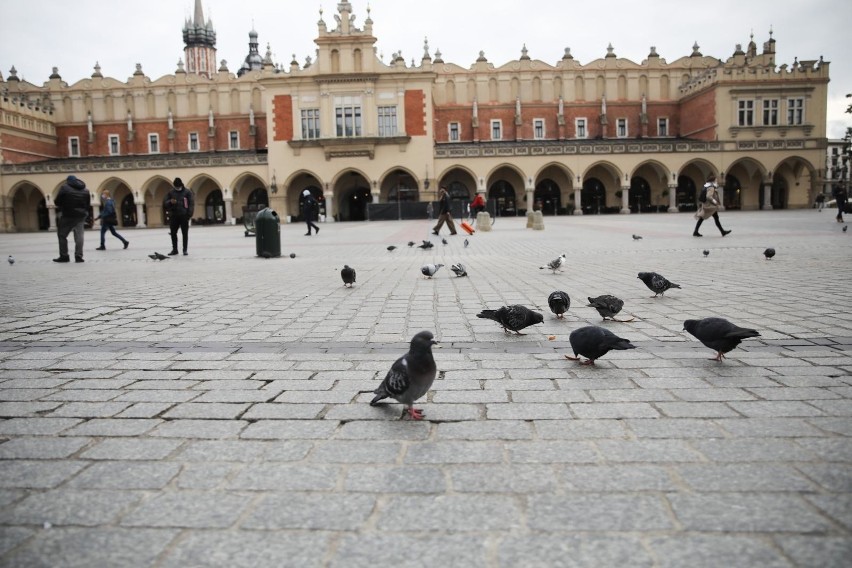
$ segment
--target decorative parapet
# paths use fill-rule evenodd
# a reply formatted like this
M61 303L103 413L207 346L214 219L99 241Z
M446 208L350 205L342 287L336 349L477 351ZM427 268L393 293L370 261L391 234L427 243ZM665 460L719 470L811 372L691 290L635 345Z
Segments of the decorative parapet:
M203 167L264 165L268 163L267 153L243 152L233 152L202 153L192 154L108 157L79 158L26 163L27 164L3 164L0 168L5 175L23 174L116 171L126 171L150 169L165 169Z
M375 147L379 145L398 145L402 152L411 140L411 136L370 137L328 138L288 141L288 145L294 150L294 155L299 156L303 148L323 148L326 161L337 158L367 157L372 160L375 155Z

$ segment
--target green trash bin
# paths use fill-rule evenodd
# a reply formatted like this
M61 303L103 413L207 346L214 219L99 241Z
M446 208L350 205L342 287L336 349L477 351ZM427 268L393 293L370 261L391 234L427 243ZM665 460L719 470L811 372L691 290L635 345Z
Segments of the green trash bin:
M270 208L266 207L257 213L254 222L256 241L256 251L257 255L265 258L276 257L280 257L281 253L280 230L280 221L277 213Z

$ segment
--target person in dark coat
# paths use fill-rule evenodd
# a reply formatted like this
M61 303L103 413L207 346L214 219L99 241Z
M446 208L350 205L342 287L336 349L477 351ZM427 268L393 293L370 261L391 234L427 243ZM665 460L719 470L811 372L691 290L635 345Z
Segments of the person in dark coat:
M164 209L170 213L170 230L172 245L172 249L169 255L178 255L178 250L177 246L178 242L177 232L179 228L182 234L183 255L188 255L188 232L189 224L194 208L194 194L187 188L186 188L180 178L175 178L173 184L173 188L167 195L163 203Z
M106 250L105 243L105 235L108 230L117 238L122 242L125 250L129 246L129 242L117 232L115 228L118 223L117 214L114 200L112 199L108 190L104 190L101 196L103 203L103 207L98 218L101 220L100 239L100 246L95 250Z
M835 220L839 223L843 223L843 214L846 208L848 195L846 189L840 184L834 186L832 194L835 200L838 212Z
M704 185L705 200L701 202L698 211L694 214L697 221L693 234L694 237L702 237L699 231L703 221L712 217L723 238L732 231L726 230L722 227L719 217L718 212L720 204L720 197L715 175L710 175Z
M310 191L306 189L303 191L302 212L303 217L307 225L307 231L306 236L311 236L311 228L318 234L320 228L315 224L313 222L318 213L319 205L317 201L313 196Z
M450 211L450 198L446 187L441 186L439 190L439 210L438 223L433 229L433 234L438 235L441 228L446 221L451 235L457 235L456 230Z
M91 197L84 182L73 175L69 175L54 200L55 205L59 214L57 221L57 232L59 244L59 257L52 260L56 262L63 263L70 261L67 239L69 234L73 231L75 246L75 262L84 262L83 253L84 242L85 222L90 213Z

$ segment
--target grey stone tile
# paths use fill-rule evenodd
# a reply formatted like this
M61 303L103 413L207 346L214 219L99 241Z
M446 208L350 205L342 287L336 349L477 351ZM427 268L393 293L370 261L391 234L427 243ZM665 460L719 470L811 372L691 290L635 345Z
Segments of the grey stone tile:
M178 463L163 462L124 461L96 462L68 482L68 486L78 489L116 489L120 490L133 489L162 489L178 474L180 467Z
M655 531L672 529L675 525L662 499L655 496L629 495L588 494L586 495L533 495L528 500L528 525L530 529L543 532L564 531Z
M579 419L613 419L636 418L655 418L660 416L659 412L649 404L644 402L626 402L622 403L593 403L589 404L577 403L569 405L572 413Z
M280 419L280 420L297 419L313 419L318 417L325 407L323 404L295 404L273 403L260 403L253 404L243 416L244 419L249 420Z
M186 390L160 390L147 389L141 390L128 391L121 395L114 400L118 401L152 403L178 403L190 401L201 397L203 393Z
M98 402L109 401L116 398L124 392L121 390L91 389L72 389L70 390L62 390L50 395L44 397L41 399L47 401L70 402Z
M796 401L754 401L752 402L730 402L729 405L737 411L748 417L806 417L821 416L825 414L824 412L807 403ZM816 401L816 403L823 403L831 401Z
M534 421L535 429L541 439L576 439L580 440L606 438L623 439L628 437L625 427L625 421L620 420L594 419L585 420L579 419L565 422L561 421Z
M816 482L828 491L836 493L852 493L852 465L845 464L823 463L798 463L795 467L808 477Z
M28 528L20 527L0 527L0 556L5 554L36 534L36 531Z
M251 499L249 496L232 493L183 491L174 493L161 493L146 501L124 516L120 523L124 527L177 527L210 529L231 527L248 507Z
M852 495L848 494L838 495L824 495L810 495L806 496L807 500L823 511L840 524L844 526L846 530L852 529Z
M543 441L539 442L512 442L506 443L510 463L593 463L599 461L600 457L593 444L586 441Z
M37 416L60 407L63 403L59 402L31 401L24 401L20 402L0 402L0 416L9 417L32 417Z
M533 464L493 465L489 464L483 465L457 465L449 468L449 474L454 491L462 493L513 493L518 494L555 491L558 486L558 480L553 466Z
M441 441L439 442L424 442L408 445L403 462L409 464L446 464L469 463L500 463L503 459L503 443L486 441Z
M323 465L284 465L280 463L247 464L229 482L227 487L231 490L249 490L254 491L263 490L286 491L325 491L332 490L336 485L341 468L337 466Z
M24 460L5 460L0 462L0 488L50 489L58 486L87 466L87 462L68 460L42 460L38 461Z
M111 437L134 436L144 435L158 425L162 423L162 420L156 419L109 418L107 419L93 419L72 428L65 433L65 435L74 436L100 436Z
M175 405L163 415L164 418L171 419L205 419L222 420L239 418L250 405L249 403L206 403L188 402Z
M832 526L826 519L814 512L803 500L796 496L773 493L764 494L723 493L705 495L672 494L668 496L674 513L685 530L708 532L786 532L799 533L822 532L829 530Z
M634 388L632 389L601 389L590 391L592 398L598 402L641 402L670 401L677 400L669 391L661 389L640 389ZM680 391L675 391L679 394Z
M816 490L814 485L790 466L758 463L738 463L736 464L716 464L682 465L676 469L679 476L696 492L771 492L775 491L804 492Z
M51 412L49 416L64 417L98 418L114 416L130 406L130 403L124 402L105 402L99 403L79 402L65 403Z
M40 531L30 545L17 551L8 560L10 566L57 566L57 559L62 559L61 567L70 568L105 568L117 566L129 568L144 568L154 565L157 558L178 534L176 530L156 529L127 529L107 527L83 528L70 528L54 527L51 531Z
M513 421L502 420L498 421L464 422L438 424L436 438L440 440L525 440L532 439L533 435L531 424L524 421Z
M262 420L251 424L244 429L239 436L244 439L328 439L333 435L338 426L337 421Z
M180 419L162 423L148 434L152 436L170 438L191 438L212 439L235 438L241 435L244 430L248 430L247 422L239 420L213 420L191 419Z
M178 458L184 461L197 462L251 462L264 460L275 461L299 461L306 457L313 445L310 441L279 441L229 440L200 440L191 442L184 447Z
M803 568L848 568L849 560L852 555L852 540L848 536L840 537L828 537L812 535L783 535L774 538L778 546L799 566Z
M443 568L475 568L488 566L486 560L487 556L486 541L485 537L477 537L453 535L419 535L415 536L403 535L364 534L360 535L345 535L339 544L330 564L331 568L373 568L377 566L413 567L418 566L439 566Z
M181 445L182 440L149 439L143 438L107 438L87 450L80 456L85 459L106 460L157 460L165 458Z
M315 443L314 448L310 455L310 461L317 463L395 463L402 454L402 446L399 442L369 441L360 440L356 441L348 441L334 440Z
M737 567L759 566L769 568L788 568L792 565L773 547L761 538L723 535L719 536L707 535L676 535L678 536L656 537L649 541L650 546L659 560L659 567L676 568L688 565L697 568L715 568L720 566Z
M736 439L691 440L692 446L711 460L717 462L756 462L771 461L775 462L796 461L811 461L816 457L813 453L789 440L770 438L740 438Z
M660 418L658 419L630 419L625 421L630 430L639 438L714 438L723 437L724 433L718 426L707 420L687 418L678 418L672 419Z
M553 391L537 390L511 391L512 403L558 403L581 402L591 402L592 399L582 390L574 389L569 390L557 390Z
M653 561L639 539L629 536L622 537L614 536L610 537L561 535L557 536L532 534L523 536L511 536L501 539L498 550L498 561L500 566L523 566L527 568L549 568L553 567L576 568L589 568L603 566L614 566L636 568L654 566Z
M426 466L384 466L372 465L370 466L355 466L348 468L343 485L347 491L387 494L400 493L443 493L447 490L444 473L438 467Z
M347 531L360 530L374 509L377 497L369 495L335 494L310 494L290 493L286 495L266 495L242 523L242 528L268 530L293 529Z
M815 400L810 402L810 405L819 409L828 415L837 416L852 417L852 400L848 399L844 399L840 400Z
M839 434L845 436L852 436L852 421L845 418L827 417L823 418L808 418L806 422L826 432ZM0 424L0 429L2 429L2 424Z
M13 506L0 511L0 524L41 525L46 522L58 526L64 525L95 526L108 525L114 522L123 511L143 498L142 494L127 491L87 490L54 489L50 491L30 495Z
M666 468L654 465L584 465L576 466L572 465L562 467L559 476L561 485L567 491L600 492L667 491L677 491L678 487L673 481Z
M718 419L713 421L720 426L729 434L734 437L816 437L824 436L825 434L807 423L804 419L796 418L754 418Z
M284 532L266 533L254 531L206 531L192 533L183 538L171 549L160 565L164 567L183 568L196 565L203 559L204 566L228 568L255 568L263 566L282 566L319 567L323 566L323 553L328 547L330 535L314 534L296 534Z
M692 449L686 441L678 440L645 439L647 440L596 440L595 444L603 460L611 462L642 462L669 463L702 461L703 457Z
M724 403L716 402L659 402L654 405L667 416L673 418L714 418L739 417L739 414Z
M357 421L342 424L334 437L338 439L364 439L405 440L413 441L418 440L424 440L429 437L432 426L429 422L396 421L390 422L381 421L379 422Z
M566 404L530 403L514 403L498 404L486 404L487 418L491 420L533 420L556 419L570 419L571 415Z
M224 489L227 480L241 467L232 463L221 463L202 462L198 463L189 463L183 464L176 482L177 488L182 489L207 490Z
M42 437L22 437L10 440L0 444L0 459L45 459L68 458L86 446L92 441L88 438L65 438L61 439Z
M819 438L821 439L803 440L797 440L796 443L800 446L812 452L818 456L823 460L830 462L843 462L852 463L852 439L836 438Z
M520 512L514 500L509 496L473 495L439 495L437 496L405 496L393 497L382 507L377 523L378 529L382 531L400 531L411 532L434 531L470 532L512 530L520 527Z
M131 419L135 418L139 419L159 417L164 412L173 406L173 403L134 403L125 410L115 416L115 418L124 418Z

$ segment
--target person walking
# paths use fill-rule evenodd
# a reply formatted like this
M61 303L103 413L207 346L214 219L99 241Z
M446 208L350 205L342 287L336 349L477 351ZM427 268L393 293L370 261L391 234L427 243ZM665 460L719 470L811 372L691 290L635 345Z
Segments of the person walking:
M839 184L834 186L832 194L835 200L838 212L835 220L839 223L843 223L843 214L846 209L847 201L848 197L846 188Z
M189 223L194 210L194 197L191 191L185 187L180 177L174 179L173 184L173 189L169 192L164 200L164 209L169 212L170 232L172 244L172 249L168 255L178 255L178 238L177 234L179 228L182 234L183 255L188 255L188 233Z
M69 175L59 191L54 202L59 214L57 221L57 232L59 244L59 257L54 259L53 262L65 263L70 261L67 238L69 234L73 232L75 247L75 262L84 262L83 253L84 242L85 222L90 213L91 197L84 182L73 175Z
M438 223L433 229L433 234L438 235L441 228L445 222L450 230L450 235L456 235L457 233L450 211L450 199L446 187L441 186L439 190L439 208Z
M320 228L313 222L318 212L319 207L318 203L309 190L305 189L302 194L303 198L302 205L302 214L307 226L307 232L304 236L311 236L311 232L312 228L318 235Z
M699 210L694 214L697 221L693 234L694 237L700 237L704 236L699 233L699 229L704 220L713 217L716 225L723 237L732 231L723 229L718 216L719 202L719 197L718 188L715 175L711 174L704 185L699 200L701 203Z
M815 205L820 213L823 209L825 204L825 194L821 192L816 196L815 201Z
M111 197L109 190L104 190L101 195L103 206L99 216L101 221L100 236L100 246L95 250L106 250L105 243L105 235L108 230L123 243L124 250L129 247L129 241L124 238L117 232L115 228L118 223L117 214L114 201Z

